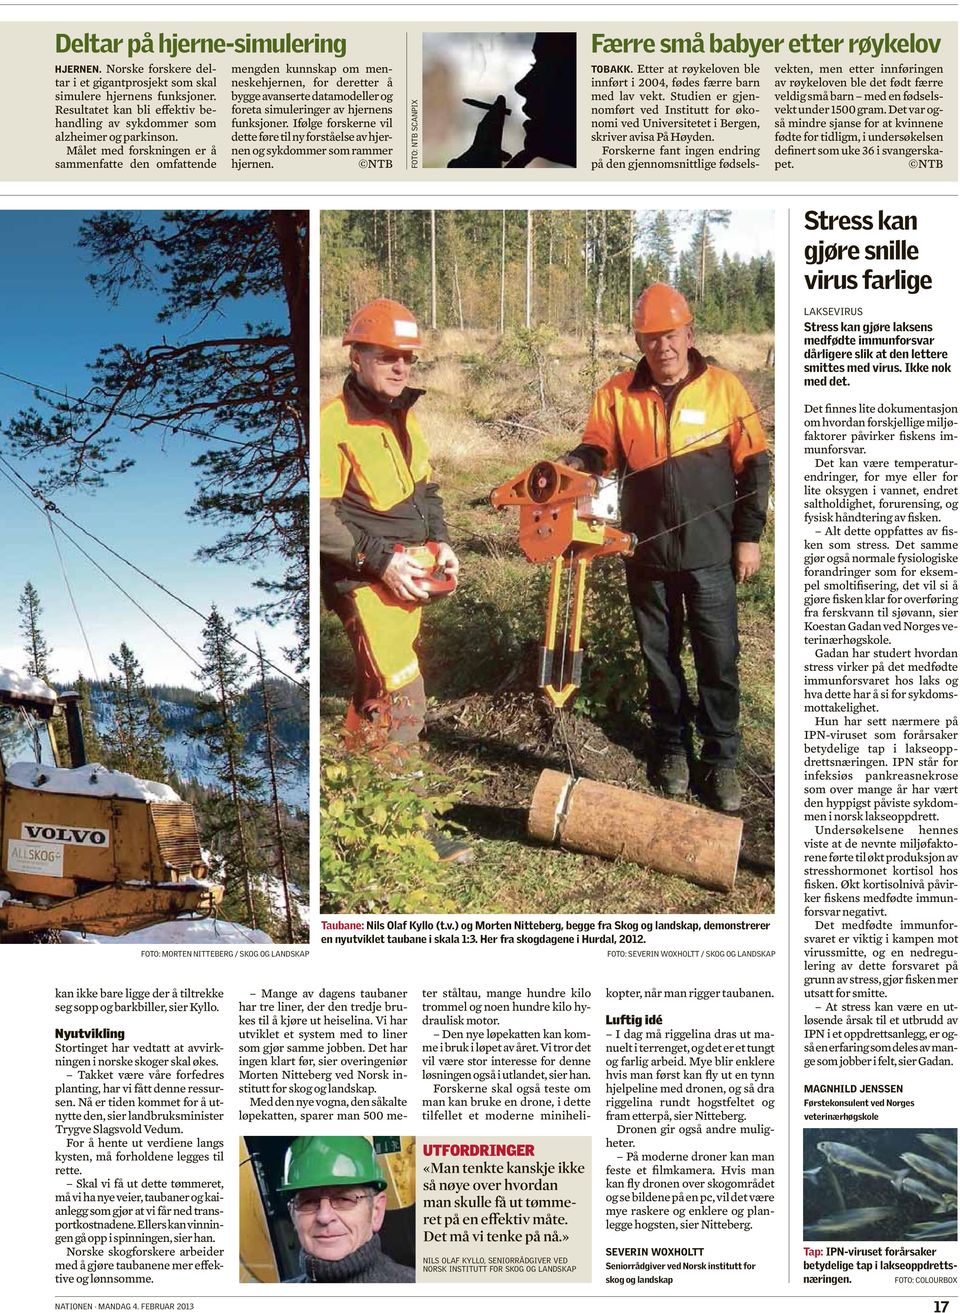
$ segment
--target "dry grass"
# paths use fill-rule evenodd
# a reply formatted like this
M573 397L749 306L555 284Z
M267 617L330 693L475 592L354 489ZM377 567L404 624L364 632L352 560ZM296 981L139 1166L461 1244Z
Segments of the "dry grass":
M411 380L426 391L416 411L426 431L435 468L445 483L462 474L467 491L500 480L507 466L518 469L541 457L555 457L577 444L592 392L587 342L572 336L559 336L546 343L541 377L535 365L522 361L493 332L448 329L428 335L427 346ZM754 335L704 335L697 340L700 350L737 372L764 371L773 333ZM596 383L628 367L639 357L631 334L607 331L599 336ZM330 336L320 339L320 402L339 392L346 366L346 352L338 338Z
M461 409L468 384L467 372L458 356L446 356L435 359L418 370L418 383L427 389L433 398L441 398Z
M463 330L449 328L426 333L426 343L425 354L429 359L437 360L446 357L482 356L495 351L499 341L499 335L491 330Z
M765 368L768 351L774 345L774 333L768 332L759 334L704 335L696 340L698 348L703 354L714 356L720 365L735 372L761 370Z
M346 364L346 348L342 347L340 337L324 336L319 339L319 353L321 370L342 370Z
M489 464L491 452L489 435L481 426L471 420L459 418L448 418L441 424L432 423L428 429L431 465L438 476L451 474L455 471L466 473L474 472Z

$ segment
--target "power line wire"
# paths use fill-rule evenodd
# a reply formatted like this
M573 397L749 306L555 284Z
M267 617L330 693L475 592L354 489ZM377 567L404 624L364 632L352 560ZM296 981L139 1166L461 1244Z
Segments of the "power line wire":
M65 586L87 650L94 676L98 683L101 682L92 650L67 574L65 565L51 517L47 514L47 520L56 553L60 564Z
M707 508L703 511L675 525L670 526L644 539L635 540L632 554L639 548L675 532L700 519L756 496L756 488L727 501ZM731 423L735 421L741 423L745 420L761 413L772 406L771 401L741 416L736 416L717 428L702 435L683 449L683 454L706 439L730 428ZM574 555L571 551L569 566L570 572L567 613L565 617L562 637L565 651L569 629L569 602L573 584ZM657 462L651 462L627 473L621 472L617 482L618 497L626 479L654 467ZM561 732L567 753L571 776L576 775L563 721L560 719ZM594 479L599 477L593 474ZM557 710L562 712L563 708Z
M722 432L728 431L732 422L740 422L760 414L767 409L773 408L774 402L769 402L743 415L736 415L722 425L699 436L683 448L681 452L673 453L668 453L667 460L685 454L706 440ZM628 470L620 475L619 488L629 478L655 467L659 463L654 461L649 463L634 470ZM595 445L597 444L583 443L580 445ZM603 477L594 475L593 477Z
M198 665L202 664L197 654L190 651L185 647L144 607L98 562L69 534L62 527L58 526L57 531L65 537L69 542L135 606L138 611L166 637L191 661Z
M0 464L9 474L5 476L11 483L14 479L23 486L17 490L37 509L48 516L53 512L100 546L106 551L206 623L209 616L188 602L106 543L96 535L71 517L56 504L26 480L5 457L0 456ZM70 541L130 600L163 632L162 626L129 595L93 558L88 556L69 534L61 528L60 532ZM305 682L296 679L269 659L264 657L266 664L283 678L302 687ZM256 650L231 633L231 641L253 656L257 656ZM181 651L185 651L175 639L168 635Z
M202 661L198 655L189 651L143 607L69 534L63 529L55 526L48 512L40 512L45 514L60 564L68 594L85 642L93 671L98 684L103 683L98 673L89 642L69 581L57 538L58 532L65 538L101 573L157 628L192 662L202 666ZM295 766L302 765L300 759L279 744L276 750ZM0 470L0 474L28 501L27 494L13 482L5 471ZM0 456L0 464L5 465L6 461ZM272 664L265 657L264 664ZM31 506L36 504L30 500ZM235 637L233 641L240 643Z
M44 507L36 506L24 491L17 486L5 471L0 471L4 476L40 513L45 515L56 543L56 532L58 531L101 573L157 628L192 662L200 663L197 655L189 651L176 639L138 602L123 587L119 582L115 579L69 534L61 527L56 530L50 515L50 510L58 511L53 503L46 503L44 498ZM7 466L6 460L0 456L0 464Z

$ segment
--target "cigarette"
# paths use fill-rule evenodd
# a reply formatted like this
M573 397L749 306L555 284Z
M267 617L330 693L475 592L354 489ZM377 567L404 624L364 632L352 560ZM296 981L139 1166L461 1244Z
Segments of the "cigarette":
M463 98L463 103L468 105L485 111L489 111L495 108L494 104L487 103L471 98ZM509 116L512 112L508 107L503 112Z

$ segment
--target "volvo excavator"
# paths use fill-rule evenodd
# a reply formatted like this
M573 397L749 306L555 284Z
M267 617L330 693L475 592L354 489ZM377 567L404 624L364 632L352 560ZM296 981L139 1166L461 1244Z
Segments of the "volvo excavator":
M214 914L223 890L206 882L207 868L202 857L193 809L168 787L86 762L78 694L58 693L40 680L0 667L0 939L25 942L55 939L66 929L115 936L177 918L184 913ZM61 765L53 725L62 717L71 764Z

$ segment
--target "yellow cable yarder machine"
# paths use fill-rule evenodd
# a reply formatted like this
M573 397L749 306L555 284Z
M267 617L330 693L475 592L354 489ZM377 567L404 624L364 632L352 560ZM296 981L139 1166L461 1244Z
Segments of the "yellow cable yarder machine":
M540 649L538 683L554 707L563 707L580 684L583 657L581 637L587 563L599 556L616 554L633 555L637 538L609 523L617 517L616 500L603 490L606 482L555 461L540 461L492 490L490 502L499 511L515 505L520 511L519 544L527 559L535 563L552 562L546 611L544 641ZM560 645L557 639L563 571L569 570L568 612Z

